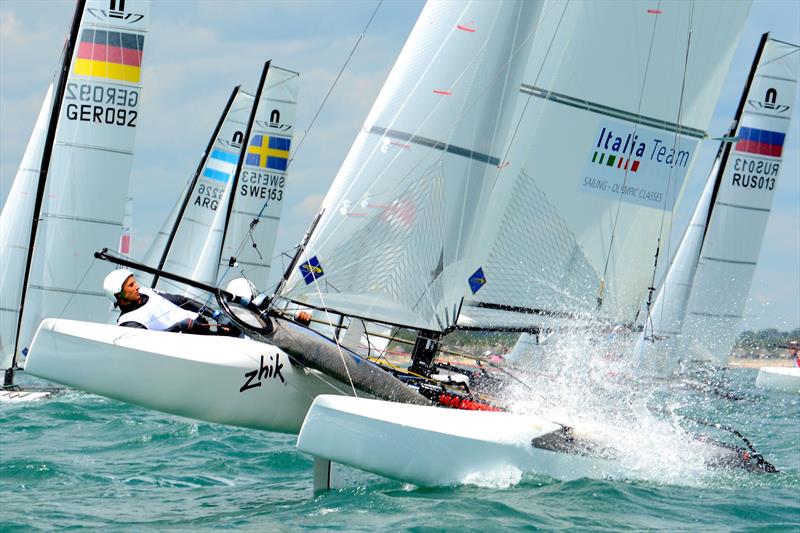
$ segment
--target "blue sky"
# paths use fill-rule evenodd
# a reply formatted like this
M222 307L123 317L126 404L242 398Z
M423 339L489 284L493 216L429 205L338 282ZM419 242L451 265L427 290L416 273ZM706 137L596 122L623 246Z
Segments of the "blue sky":
M301 73L297 128L299 141L374 9L376 1L261 1L193 2L158 0L151 7L152 20L144 55L144 90L131 187L134 204L134 255L141 257L193 171L232 87L238 84L253 92L265 59ZM424 2L418 0L385 0L323 111L294 156L276 251L291 249L301 239L404 42ZM74 3L67 0L0 0L0 200L4 203L48 85L57 64ZM784 330L800 326L800 156L797 112L785 146L784 164L743 324L744 328L777 327ZM728 128L761 33L771 30L773 38L800 43L800 2L793 0L755 1L711 125L711 134L719 135ZM677 210L676 233L685 225L717 149L709 143L695 163L686 192L687 201Z

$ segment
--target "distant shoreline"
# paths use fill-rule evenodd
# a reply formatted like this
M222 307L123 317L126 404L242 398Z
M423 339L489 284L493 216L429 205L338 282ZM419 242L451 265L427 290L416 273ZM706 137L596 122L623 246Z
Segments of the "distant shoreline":
M795 365L794 360L789 358L768 358L764 359L742 358L732 358L729 362L728 366L734 368L751 368L774 367L794 367Z

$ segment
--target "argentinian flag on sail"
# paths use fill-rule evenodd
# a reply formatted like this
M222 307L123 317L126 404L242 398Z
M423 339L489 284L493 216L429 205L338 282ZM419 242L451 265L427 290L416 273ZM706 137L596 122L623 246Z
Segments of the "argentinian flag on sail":
M207 160L205 170L204 168L203 176L226 184L231 178L236 169L238 161L238 155L218 149L214 149Z

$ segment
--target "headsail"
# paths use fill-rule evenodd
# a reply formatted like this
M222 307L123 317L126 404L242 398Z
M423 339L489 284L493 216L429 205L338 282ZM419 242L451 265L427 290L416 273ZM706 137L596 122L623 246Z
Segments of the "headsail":
M149 3L144 0L130 0L110 10L107 2L89 0L79 3L58 83L55 88L53 108L43 155L28 260L22 297L20 325L15 339L17 352L23 352L42 318L47 316L74 317L104 322L108 319L109 304L100 289L107 268L93 261L92 251L104 245L115 248L119 239L131 166L141 95L142 56L149 15Z
M152 266L204 283L215 283L217 275L217 257L220 252L227 205L233 185L233 180L243 143L244 134L253 105L254 98L236 87L231 94L188 189L170 216L148 254ZM212 260L201 260L210 253Z
M704 137L748 11L747 3L726 4L723 10L718 2L671 3L656 11L639 2L553 3L543 15L520 93L517 116L521 118L506 164L498 178L489 209L495 216L480 238L491 252L481 266L483 282L462 308L462 323L480 327L534 326L542 317L565 318L589 315L615 322L633 322L647 290L660 237L667 234L673 204L696 153L698 141Z
M742 103L742 114L736 130L736 141L733 145L714 197L688 307L688 319L683 329L683 337L693 355L721 363L727 360L734 343L745 306L780 173L785 138L789 131L800 71L800 46L771 39L767 39L750 88Z
M0 289L2 293L2 305L0 305L0 363L3 370L10 368L15 350L15 344L25 273L30 245L29 241L34 214L36 195L40 174L40 166L52 107L53 89L52 83L47 92L21 163L0 216Z
M266 287L270 270L270 261L277 234L294 131L299 81L298 73L270 65L256 98L257 102L251 121L248 140L242 151L230 206L229 217L225 224L221 255L218 251L214 257L220 263L216 283L220 283L242 274L257 287L262 289ZM227 267L232 256L238 264L237 271L230 272Z
M538 2L428 2L416 24L323 203L324 214L283 290L283 296L311 306L326 307L354 316L441 332L454 323L480 246L477 237L491 188L490 179L496 172L509 131L510 118L542 3Z

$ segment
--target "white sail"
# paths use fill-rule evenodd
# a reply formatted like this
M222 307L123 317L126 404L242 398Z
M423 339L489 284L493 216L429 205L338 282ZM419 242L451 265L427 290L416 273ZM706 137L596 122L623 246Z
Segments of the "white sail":
M246 150L236 180L230 215L225 227L221 255L218 250L213 257L214 262L219 261L219 269L214 283L221 284L230 279L243 275L254 285L262 290L266 287L270 270L270 261L276 238L283 200L295 120L298 91L299 74L279 67L269 66L252 122ZM235 257L238 264L235 271L228 268L231 257Z
M646 294L660 237L667 235L672 207L707 129L750 5L745 2L668 3L657 9L638 2L577 2L551 4L542 17L520 96L516 138L497 180L489 210L495 215L480 239L491 250L477 277L474 296L464 302L462 322L475 326L516 327L538 323L539 317L566 318L591 315L610 321L633 322Z
M800 68L799 46L770 39L766 43L738 124L735 143L722 176L712 209L688 306L688 316L683 332L687 347L695 356L722 363L727 360L736 337L747 299L781 168L785 137L789 133Z
M159 263L164 254L171 234L184 204L185 199L191 191L193 181L189 181L185 187L177 201L169 213L166 219L154 237L149 247L142 260L144 264L155 268ZM137 279L139 283L145 286L151 286L154 278L152 274L142 272L137 275Z
M226 213L226 208L241 151L244 134L254 101L253 97L237 88L232 94L210 144L188 193L184 196L169 217L160 237L153 247L154 253L148 254L153 260L146 263L173 273L205 283L215 283ZM157 260L151 256L159 255Z
M10 191L0 215L0 290L2 295L0 307L0 369L4 370L10 367L14 352L25 271L30 245L31 226L34 215L36 192L38 186L42 156L52 106L53 88L52 83L47 92L32 133Z
M656 374L664 374L672 371L677 361L676 355L679 348L679 341L698 260L700 255L721 162L721 152L715 160L711 171L689 224L686 229L665 277L653 302L642 332L637 338L633 353L640 370Z
M67 70L62 102L57 102L59 113L49 161L22 310L21 328L17 350L23 353L43 317L72 317L104 322L109 318L109 304L100 288L108 267L93 260L93 252L101 247L116 248L121 229L141 99L142 54L149 17L149 2L130 0L118 5L98 0L88 0L79 15L80 21L72 53L65 65Z
M282 294L299 302L385 322L440 331L453 324L480 249L476 236L483 218L490 215L485 209L494 175L505 145L519 85L541 7L539 2L431 2L427 3L323 203L324 213Z

